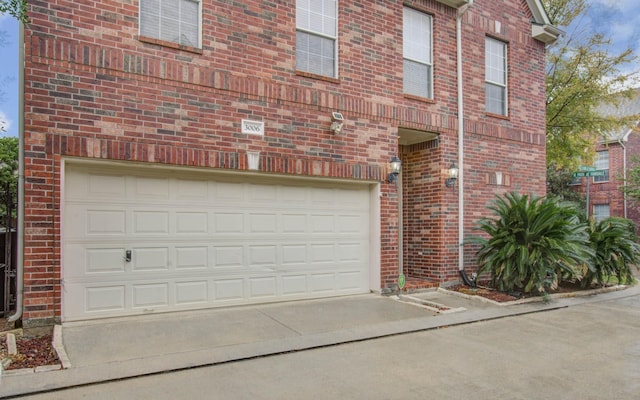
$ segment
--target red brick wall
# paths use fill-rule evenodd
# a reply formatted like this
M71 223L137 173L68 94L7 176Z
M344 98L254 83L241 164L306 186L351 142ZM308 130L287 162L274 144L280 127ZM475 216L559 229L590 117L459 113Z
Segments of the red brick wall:
M178 49L137 39L138 2L106 1L90 3L67 0L31 1L31 5L31 23L26 32L25 105L25 320L60 318L60 188L62 156L244 170L246 152L260 150L265 172L384 181L391 156L399 154L397 132L399 126L430 131L441 135L435 148L403 149L402 158L407 158L406 187L405 222L423 212L425 199L429 221L408 224L413 248L427 249L431 256L408 254L414 274L444 282L457 276L457 195L444 187L442 172L457 155L457 92L455 72L455 10L431 0L411 1L411 5L434 15L434 101L423 101L402 96L402 3L339 1L339 79L320 79L295 72L295 1L233 3L203 0L203 49ZM466 232L470 233L475 220L486 213L484 207L494 194L510 190L544 193L544 46L531 38L531 16L523 0L501 2L477 2L464 17L465 130ZM497 118L484 113L484 39L489 34L509 42L509 118ZM381 183L381 286L391 285L397 278L397 195L392 184ZM261 138L240 133L241 118L265 121L265 136ZM347 120L342 134L335 137L329 130L331 111L341 111ZM511 175L510 187L488 186L488 174L497 170ZM500 32L494 32L495 20L502 22ZM466 258L469 266L474 265L470 249Z

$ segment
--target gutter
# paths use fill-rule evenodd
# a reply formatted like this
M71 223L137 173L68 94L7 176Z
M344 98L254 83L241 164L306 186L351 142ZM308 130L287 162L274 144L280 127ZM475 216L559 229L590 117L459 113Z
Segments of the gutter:
M17 290L16 297L16 309L15 313L7 318L7 322L14 322L20 319L23 314L24 272L24 61L25 57L24 34L24 24L20 21L19 36L19 53L18 57L19 67L19 82L18 109L19 115L18 121L19 149L18 184L17 235L17 255L16 278L16 286Z
M464 230L464 118L463 85L462 56L462 18L470 6L474 5L472 0L467 4L457 9L456 24L456 40L457 62L458 116L458 167L459 169L458 178L458 266L459 272L465 284L471 286L475 286L467 276L464 267L464 250L463 246Z

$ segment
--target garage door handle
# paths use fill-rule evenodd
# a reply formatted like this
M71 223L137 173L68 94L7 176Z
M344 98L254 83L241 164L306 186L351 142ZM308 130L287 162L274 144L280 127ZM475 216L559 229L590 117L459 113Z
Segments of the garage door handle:
M126 250L125 253L125 261L127 262L131 262L132 254L131 250Z

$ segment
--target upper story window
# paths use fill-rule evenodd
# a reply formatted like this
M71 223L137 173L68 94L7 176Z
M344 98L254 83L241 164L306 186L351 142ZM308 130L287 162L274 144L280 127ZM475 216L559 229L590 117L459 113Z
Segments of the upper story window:
M405 7L403 14L403 81L404 93L430 99L433 98L432 28L432 16L410 8Z
M485 43L485 71L486 91L485 95L486 107L486 112L499 115L507 116L507 44L501 41L487 37Z
M296 0L296 70L333 78L337 78L337 0Z
M140 21L139 25L140 35L143 36L189 47L200 48L201 0L140 0Z
M609 180L609 154L608 149L604 151L600 151L596 152L595 162L594 167L598 170L605 170L605 176L593 176L594 182L604 182Z

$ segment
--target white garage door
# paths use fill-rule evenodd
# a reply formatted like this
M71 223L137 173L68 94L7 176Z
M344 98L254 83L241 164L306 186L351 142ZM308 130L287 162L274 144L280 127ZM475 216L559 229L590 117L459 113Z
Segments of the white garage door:
M370 198L368 186L309 183L303 185L269 178L241 175L218 177L191 172L104 168L82 165L66 165L62 235L63 247L63 317L65 321L166 311L362 293L369 291L369 242Z

